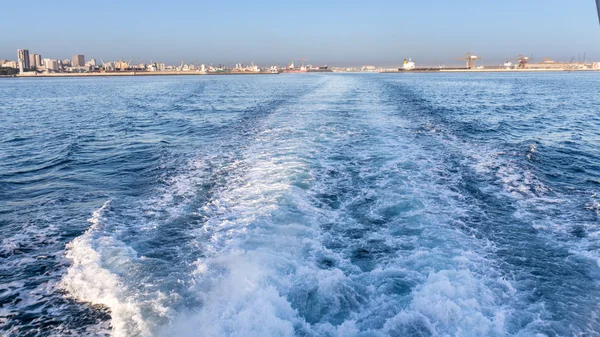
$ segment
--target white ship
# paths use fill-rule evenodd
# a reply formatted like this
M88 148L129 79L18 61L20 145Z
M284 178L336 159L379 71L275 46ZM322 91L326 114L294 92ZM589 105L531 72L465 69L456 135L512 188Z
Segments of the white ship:
M402 69L405 70L412 70L416 68L415 64L410 57L407 61L407 59L404 59L403 65Z

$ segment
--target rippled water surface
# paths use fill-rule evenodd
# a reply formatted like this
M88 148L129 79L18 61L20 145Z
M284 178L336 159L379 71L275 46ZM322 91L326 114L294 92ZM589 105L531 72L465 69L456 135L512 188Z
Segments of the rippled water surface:
M0 336L584 336L600 336L600 76L596 73L550 74L322 74L258 76L26 79L0 79Z

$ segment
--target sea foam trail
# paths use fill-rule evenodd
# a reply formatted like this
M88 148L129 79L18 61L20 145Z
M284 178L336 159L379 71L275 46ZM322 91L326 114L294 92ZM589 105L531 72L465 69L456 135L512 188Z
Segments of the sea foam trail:
M200 155L185 164L191 173L169 179L161 196L144 200L134 211L145 215L131 215L113 201L94 214L90 230L70 244L68 256L74 262L63 282L71 297L110 307L114 336L458 336L551 335L556 326L551 309L533 298L537 280L525 277L504 259L508 247L524 248L508 241L523 242L511 235L499 241L501 234L528 234L523 228L496 225L493 215L514 219L502 212L494 213L486 193L498 193L511 209L523 211L522 201L545 196L544 183L529 171L499 155L486 156L504 149L464 141L437 117L421 112L420 100L405 92L394 92L375 77L323 76L314 92L262 108L240 119L240 132L209 155ZM534 158L543 149L527 147L522 156ZM104 282L96 283L93 275L103 275ZM471 186L483 181L481 192ZM150 243L162 250L146 250ZM400 105L395 96L407 98ZM530 242L540 249L539 239ZM167 251L170 258L158 257Z
M328 81L318 92L300 103L278 108L251 137L239 159L225 165L226 182L213 192L209 201L196 212L207 219L201 227L190 232L202 257L196 260L188 291L165 293L152 287L144 289L143 280L154 275L142 268L145 259L102 225L121 231L108 202L91 217L92 228L69 245L67 257L74 263L63 280L63 287L76 299L106 306L111 310L113 335L252 336L328 335L333 336L404 334L413 331L421 336L476 331L482 335L503 334L502 297L515 290L500 278L482 279L487 263L477 252L482 247L449 225L448 208L455 207L452 194L434 185L422 185L432 178L424 173L437 164L417 155L423 150L412 146L407 149L407 138L379 137L402 131L403 121L390 119L385 113L369 111L367 105L380 103L377 95L357 88L358 83L351 79L337 78ZM348 99L368 101L349 112L335 102ZM176 183L165 198L181 189ZM371 117L364 119L365 110Z
M456 196L442 186L426 183L431 166L438 164L418 155L422 149L406 144L407 138L378 136L402 131L403 122L378 111L368 111L368 105L380 103L375 87L363 92L351 78L334 78L309 100L280 109L269 117L264 131L256 135L241 160L239 173L201 211L209 217L205 227L197 231L198 241L209 255L197 261L196 282L192 290L201 305L183 312L161 330L160 335L207 336L316 336L459 335L470 330L480 335L503 335L506 311L503 304L514 290L479 253L485 247L453 226L450 217L454 209L462 206L455 202ZM350 110L336 106L336 100L366 100L365 104ZM338 195L340 205L323 205ZM322 198L328 194L332 196L328 201Z

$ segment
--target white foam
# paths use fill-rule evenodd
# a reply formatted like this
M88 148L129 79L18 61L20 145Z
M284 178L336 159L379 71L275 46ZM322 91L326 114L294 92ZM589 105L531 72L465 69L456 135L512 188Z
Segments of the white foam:
M397 330L412 320L421 320L425 329L441 334L473 331L483 334L502 334L504 330L504 317L497 295L470 269L486 262L473 251L462 252L461 243L450 253L440 249L423 248L412 251L409 260L404 256L389 256L373 271L364 273L345 258L345 250L334 252L324 247L319 225L332 220L343 221L346 210L328 211L315 207L310 201L309 191L295 187L297 174L309 171L303 158L313 153L314 141L309 133L297 131L314 128L307 119L294 119L284 113L285 122L274 115L278 128L262 133L253 145L247 148L244 169L201 211L211 215L206 227L198 232L198 240L210 257L197 262L197 284L193 289L203 304L194 311L183 313L162 330L161 335L193 336L198 333L203 336L265 336L294 335L295 331L306 331L315 335L350 336L366 331L382 336ZM420 280L425 283L414 291L408 308L400 311L377 328L358 323L361 317L370 321L378 316L385 317L380 307L393 308L399 298L379 292L370 282L382 282L399 271L404 272L411 282ZM361 168L360 177L365 179L380 174L379 191L367 191L355 199L379 198L385 201L385 183L380 179L395 171L400 161L391 163L382 172L369 172L368 168ZM448 240L445 244L453 245L463 241L466 246L472 239L454 236L452 229L441 228L434 226L424 240ZM342 137L352 137L352 133L320 130L318 137L334 142ZM399 242L404 238L389 238L389 233L372 232L364 240ZM318 256L328 256L339 265L326 269L317 267ZM377 219L380 211L392 206L382 200L366 215ZM324 186L313 186L315 172L311 172L302 182L318 192ZM512 289L505 279L500 285L491 280L501 295ZM375 117L368 121L384 129L390 120ZM390 152L401 147L404 139L391 144ZM319 123L325 123L331 116L325 114L319 117ZM296 215L280 214L285 208L287 213L298 208ZM411 186L414 192L428 187ZM409 183L418 185L424 182L415 180ZM319 109L311 113L319 116ZM443 268L432 273L432 268ZM399 196L390 192L390 198ZM295 127L285 128L288 123Z
M83 235L77 238L67 245L66 257L71 260L71 265L58 286L67 292L70 296L80 301L108 307L111 312L113 336L151 336L156 324L160 322L159 317L153 317L157 320L148 319L148 307L152 307L157 316L167 316L169 310L163 307L161 302L165 301L164 295L148 300L144 300L137 294L128 288L116 272L120 271L125 274L137 257L136 252L113 237L102 234L100 230L103 224L103 213L111 206L108 200L103 206L94 212L92 217L88 220L92 225Z
M449 215L456 216L465 207L457 194L436 184L434 169L440 167L439 159L420 156L421 149L402 136L389 137L405 123L382 110L368 110L368 104L378 104L377 87L361 103L372 115L365 119L361 107L352 107L347 115L337 114L332 99L357 89L353 78L331 76L322 89L301 105L281 108L264 121L265 132L258 133L246 144L239 161L226 163L220 170L228 173L225 184L214 189L211 200L198 211L209 217L202 227L187 233L195 236L194 244L203 256L196 261L189 285L190 302L201 304L176 311L172 306L178 299L159 292L145 293L134 270L140 257L112 233L103 229L108 203L92 216L90 230L69 244L67 256L73 262L61 285L76 299L110 307L114 336L292 336L303 333L307 335L352 336L364 333L382 336L409 331L412 326L437 335L467 335L471 331L481 335L501 335L505 329L504 303L514 291L510 282L498 277L482 255L487 245L449 225ZM344 230L365 225L350 215L361 202L376 200L362 215L371 220L383 219L386 211L395 207L406 210L395 216L406 218L369 230L370 234L360 238L343 237ZM194 189L187 186L201 183L205 176L186 182L184 174L168 181L165 196L149 203L160 212L178 203L174 199L194 199ZM333 156L368 130L377 146L346 154L361 163L352 174L346 163L328 162L326 156ZM354 189L338 210L316 207L314 194L328 190L322 181ZM376 248L368 251L373 270L352 263L353 251L371 245L389 250L378 256ZM339 178L323 178L319 170L330 168L343 173ZM361 190L352 179L376 182ZM335 222L338 232L324 232L320 227ZM419 234L395 235L394 230L415 229ZM341 247L327 248L327 239L341 240ZM369 161L386 160L384 167L369 167ZM327 268L320 265L324 257L333 262ZM402 291L394 290L395 282L404 282ZM339 126L342 122L350 124L349 131Z
M220 271L207 274L203 267L201 273L204 277L200 279L196 289L203 302L202 308L198 312L182 314L160 330L159 336L169 336L174 334L178 336L195 336L199 334L203 336L294 336L294 322L296 314L287 300L280 295L276 287L268 282L268 277L264 268L261 264L269 261L263 261L259 254L237 251L217 258L211 262L212 268Z
M430 274L425 284L421 286L414 294L409 309L418 313L420 317L426 317L428 322L435 322L435 330L442 332L454 332L453 334L461 334L465 333L483 336L489 335L493 330L494 334L503 333L505 329L503 325L503 315L499 315L500 311L484 313L487 307L496 300L494 295L470 272L466 270L455 271L446 270Z

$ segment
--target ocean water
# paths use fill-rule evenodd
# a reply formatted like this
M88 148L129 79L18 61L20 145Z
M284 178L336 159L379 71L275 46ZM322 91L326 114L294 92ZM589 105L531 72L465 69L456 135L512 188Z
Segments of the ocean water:
M0 336L600 336L600 77L598 73L534 74L317 74L262 76L24 79L0 79Z

